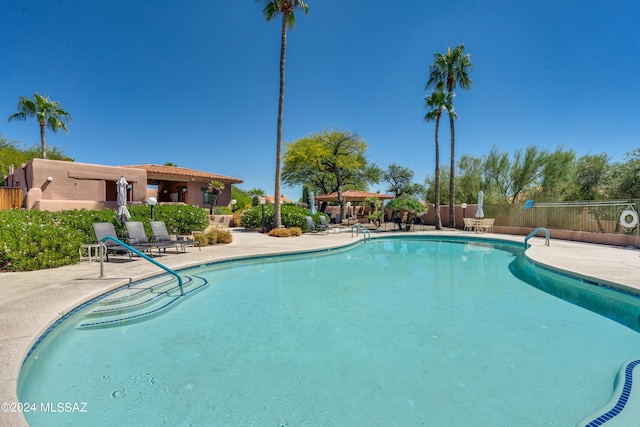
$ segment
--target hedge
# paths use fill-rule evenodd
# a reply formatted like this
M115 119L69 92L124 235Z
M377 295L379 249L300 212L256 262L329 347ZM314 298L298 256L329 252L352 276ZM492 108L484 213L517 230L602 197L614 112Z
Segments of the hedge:
M308 209L294 205L281 205L281 218L282 226L286 228L292 228L297 227L306 232L310 231L306 223L305 216L312 216L316 225L320 224L319 216L323 213L318 213L311 215ZM258 205L243 211L241 217L241 226L250 229L260 229L262 226L262 206ZM274 218L274 205L264 205L264 221L265 231L271 230Z
M94 243L95 239L92 224L96 222L112 222L121 233L124 227L117 219L114 211L109 209L95 210L87 210L83 209L54 212L34 210L12 210L0 211L0 271L27 271L58 267L79 262L79 247L84 243ZM169 233L180 234L204 230L209 224L207 211L198 207L179 205L164 205L155 207L155 219L165 221ZM150 206L143 205L129 207L132 221L142 221L150 237L151 233L148 224L151 216Z

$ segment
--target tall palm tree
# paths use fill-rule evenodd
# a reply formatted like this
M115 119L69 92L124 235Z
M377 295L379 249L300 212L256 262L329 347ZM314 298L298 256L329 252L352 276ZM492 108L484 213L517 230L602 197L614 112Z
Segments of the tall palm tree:
M440 210L440 189L439 156L439 143L438 139L439 131L439 123L443 110L450 112L457 118L457 115L452 111L451 98L451 94L449 93L445 94L442 90L435 90L432 94L425 98L426 104L431 110L426 114L424 119L426 122L435 121L435 203L436 225L436 230L442 230L442 224Z
M453 49L449 48L446 54L434 53L434 63L429 67L430 75L425 87L425 91L432 88L442 90L447 92L452 99L455 96L453 92L457 85L466 90L470 89L472 83L469 74L474 65L471 63L470 54L465 54L464 48L464 44L461 44ZM454 214L455 198L454 199L455 147L454 112L452 104L451 109L448 111L450 126L451 147L450 166L450 226L455 227L455 218Z
M266 21L270 23L277 15L282 15L281 44L280 67L280 80L278 112L277 127L276 160L275 188L274 197L274 218L273 227L278 229L281 225L280 205L281 185L281 161L282 129L284 98L285 74L286 41L287 35L287 27L292 28L295 26L295 16L294 12L296 8L307 14L309 9L308 4L301 0L257 0L255 1L266 3L262 13Z
M42 154L42 158L46 160L46 144L45 127L47 127L55 133L61 129L68 133L67 123L71 123L71 117L68 112L63 109L58 102L51 101L47 95L43 96L35 92L32 100L22 95L19 99L17 107L17 112L8 117L8 121L17 120L24 121L29 117L36 117L40 127L40 133Z

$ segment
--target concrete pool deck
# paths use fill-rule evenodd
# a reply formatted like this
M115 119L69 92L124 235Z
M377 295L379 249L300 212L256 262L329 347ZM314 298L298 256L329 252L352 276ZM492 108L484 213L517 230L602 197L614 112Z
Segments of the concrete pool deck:
M108 291L140 279L162 273L161 269L139 258L130 263L127 258L121 256L104 265L105 277L100 278L100 263L94 261L90 265L85 261L76 265L41 271L14 273L0 273L0 328L2 332L0 339L0 404L17 404L17 383L22 363L28 351L40 335L53 323L63 315L82 303ZM550 247L544 246L544 238L533 238L529 240L531 246L526 253L529 258L541 264L602 282L620 284L626 289L640 293L640 250L551 239ZM233 244L205 247L200 251L192 247L185 254L167 254L157 260L173 269L179 269L202 263L258 255L286 253L334 248L354 243L359 239L350 232L319 235L308 234L294 238L274 238L254 232L233 229ZM438 232L434 231L412 232L407 235L454 236L471 238L492 238L522 243L525 237L497 234L485 234L467 233L452 230ZM0 426L28 426L24 418L19 412L7 412L5 405L0 412ZM373 238L402 234L398 232L374 233Z

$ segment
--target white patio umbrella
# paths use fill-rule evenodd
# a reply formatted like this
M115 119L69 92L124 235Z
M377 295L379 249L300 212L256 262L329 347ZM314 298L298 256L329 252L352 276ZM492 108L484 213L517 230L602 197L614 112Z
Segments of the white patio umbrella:
M483 192L481 189L478 194L478 205L477 210L475 216L477 218L484 218L483 205Z
M315 215L316 211L315 204L315 196L313 191L311 191L310 194L310 213L311 215Z
M116 181L117 189L117 205L118 203L117 215L118 219L122 222L128 221L131 217L126 205L127 201L127 189L128 183L123 175Z

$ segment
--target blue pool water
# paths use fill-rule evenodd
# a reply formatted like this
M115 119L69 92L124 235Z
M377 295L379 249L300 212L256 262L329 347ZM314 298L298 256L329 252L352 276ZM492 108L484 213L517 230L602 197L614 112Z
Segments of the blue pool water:
M32 426L85 425L354 426L513 426L572 425L604 405L612 394L614 378L623 362L640 356L640 338L630 315L631 328L546 293L565 293L567 298L597 310L618 302L637 321L638 298L602 290L566 277L558 277L523 260L521 248L501 243L476 243L415 238L379 239L344 250L294 257L275 257L203 267L183 272L205 278L210 286L152 319L122 326L87 330L77 329L82 313L67 320L34 349L23 368L18 392L21 402L86 403L85 412L36 412L24 414Z

